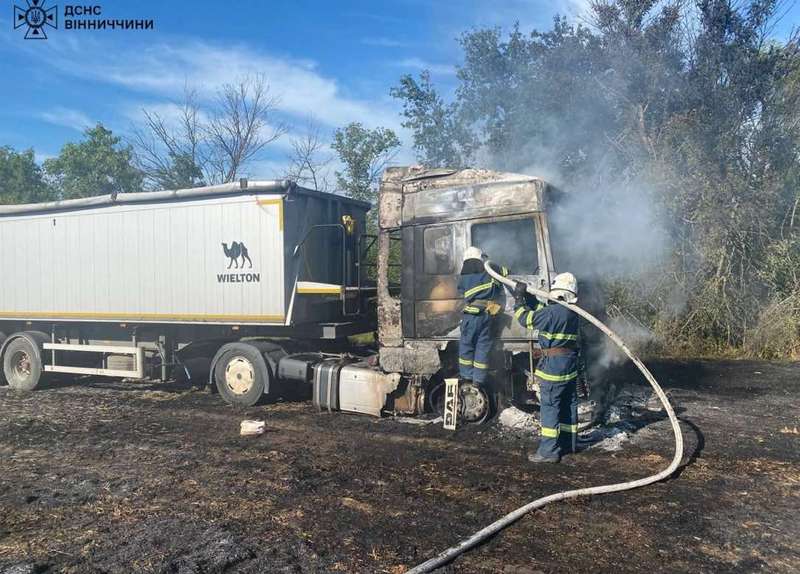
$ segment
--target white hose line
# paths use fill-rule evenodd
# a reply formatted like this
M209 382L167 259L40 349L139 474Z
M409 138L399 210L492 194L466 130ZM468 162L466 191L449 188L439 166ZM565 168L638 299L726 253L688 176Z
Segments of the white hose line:
M451 561L464 552L472 548L516 521L529 512L553 502L577 497L625 491L648 485L662 480L672 475L679 465L683 456L683 439L678 420L666 395L649 370L630 350L620 338L604 324L586 311L575 305L566 303L544 292L528 286L528 293L557 303L568 308L586 319L607 335L630 359L640 370L659 398L670 420L675 439L675 453L671 464L659 473L633 481L578 489L560 492L535 500L515 510L452 547L423 563L407 571L406 574L418 574L427 573ZM487 261L484 268L496 280L513 289L516 282L500 275L493 270Z

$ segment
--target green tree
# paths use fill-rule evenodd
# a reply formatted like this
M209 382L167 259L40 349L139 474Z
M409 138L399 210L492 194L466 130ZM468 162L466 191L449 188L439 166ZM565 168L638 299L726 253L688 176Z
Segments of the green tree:
M600 260L607 266L616 245L629 245L634 229L624 220L608 226L608 213L634 214L639 205L651 212L671 241L654 272L631 264L617 285L602 273L610 302L629 311L665 338L697 348L742 347L752 326L777 316L763 311L791 297L796 312L781 314L790 319L782 333L794 333L794 348L800 349L800 296L796 296L800 215L800 35L781 42L769 36L776 18L782 14L780 0L684 2L680 0L596 0L584 26L556 18L551 28L524 33L516 26L507 32L495 28L470 30L460 38L463 59L452 101L442 98L426 74L417 81L405 75L392 93L403 102L404 126L411 129L421 161L434 165L473 162L490 168L539 174L568 189L572 205L564 245L578 245L587 267Z
M164 168L151 171L150 176L157 189L170 190L191 188L204 185L202 169L198 166L190 155L182 153L168 153L169 164Z
M351 197L366 201L374 201L376 193L376 187L381 173L394 156L400 145L399 139L392 130L380 127L369 129L356 121L335 131L332 147L337 153L344 167L343 171L335 171L339 189Z
M0 204L15 204L47 201L53 198L53 190L45 183L41 169L35 160L34 153L31 149L21 152L17 152L10 147L0 147Z
M130 146L120 145L120 138L98 123L94 128L87 129L84 134L85 139L78 143L69 143L64 145L58 157L49 159L44 162L44 169L48 177L57 188L60 198L67 199L93 196L114 193L122 193L142 191L143 172L134 167L132 150Z
M430 167L460 167L467 164L471 155L473 144L471 133L465 127L458 117L456 104L446 104L432 85L429 72L423 70L418 81L409 75L402 76L399 86L391 89L390 94L403 102L404 127L413 131L413 142L419 161Z

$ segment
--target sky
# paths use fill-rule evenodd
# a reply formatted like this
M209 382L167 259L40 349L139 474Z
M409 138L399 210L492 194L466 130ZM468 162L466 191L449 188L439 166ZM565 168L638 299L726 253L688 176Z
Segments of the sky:
M463 32L476 27L497 26L508 28L518 21L523 29L548 28L556 13L578 21L586 12L590 0L468 0L324 1L239 0L235 2L124 0L74 3L78 6L100 6L102 19L153 19L154 30L68 30L64 28L64 1L44 0L44 9L58 6L59 29L45 28L48 40L24 40L26 27L14 30L14 4L26 9L28 0L0 0L0 53L0 144L20 149L33 148L39 160L57 155L64 143L79 140L83 129L99 122L124 137L142 120L142 110L156 111L169 118L187 85L196 90L202 100L210 101L221 85L255 74L263 75L277 99L276 121L286 122L290 133L270 145L246 174L253 178L279 177L285 167L292 139L302 133L310 121L318 125L324 136L352 121L395 129L404 144L394 163L413 163L409 134L401 127L400 104L388 94L401 75L429 69L436 85L453 88L460 54L457 38ZM800 5L792 5L776 31L777 36L787 35L793 23L800 23Z

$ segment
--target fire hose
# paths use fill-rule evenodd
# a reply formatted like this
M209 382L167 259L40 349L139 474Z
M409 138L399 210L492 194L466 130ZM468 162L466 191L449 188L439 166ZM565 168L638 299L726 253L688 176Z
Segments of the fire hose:
M663 470L655 474L639 479L626 482L563 491L537 499L515 510L434 557L409 570L405 574L418 574L427 573L447 563L518 520L531 511L553 502L579 497L625 491L649 485L671 476L679 466L683 455L683 438L677 417L666 395L652 374L637 356L635 356L618 335L591 314L576 305L567 303L551 295L547 292L535 289L529 285L526 291L530 294L557 303L576 313L597 327L617 345L639 369L658 397L671 423L675 441L675 452L671 463ZM495 272L488 261L484 264L486 271L496 280L513 289L517 283Z

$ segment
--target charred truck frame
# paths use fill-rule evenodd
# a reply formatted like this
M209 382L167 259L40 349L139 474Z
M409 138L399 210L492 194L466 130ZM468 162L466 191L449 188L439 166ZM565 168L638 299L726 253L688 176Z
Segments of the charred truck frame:
M0 359L5 380L16 390L34 390L46 373L168 379L174 371L215 387L227 403L248 406L286 385L312 390L315 403L322 408L379 415L383 412L414 414L439 407L444 378L456 372L461 301L456 288L464 249L477 244L515 275L538 285L547 285L554 271L546 209L551 187L536 177L479 170L427 170L411 167L386 169L381 185L377 237L366 234L369 203L307 189L288 181L239 182L195 189L107 196L41 204L0 207ZM492 362L494 390L461 389L466 420L483 421L497 397L513 397L527 376L535 353L533 336L511 321L511 300L497 323L499 344ZM378 350L352 346L347 337L377 329Z

